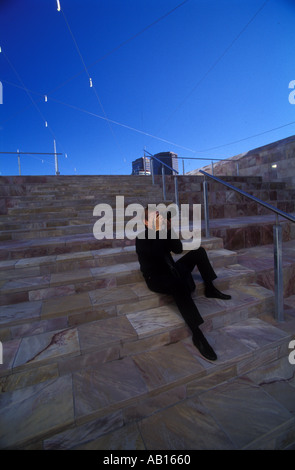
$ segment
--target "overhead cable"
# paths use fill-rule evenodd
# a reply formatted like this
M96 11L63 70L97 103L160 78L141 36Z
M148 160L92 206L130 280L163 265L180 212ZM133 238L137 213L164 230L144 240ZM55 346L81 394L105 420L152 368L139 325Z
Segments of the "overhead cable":
M5 58L8 63L10 67L13 71L21 85L22 89L24 89L31 102L37 111L41 118L45 126L50 132L55 140L57 141L57 140L54 133L52 129L48 124L48 122L44 116L43 115L40 109L32 97L31 93L27 87L25 85L22 79L17 71L11 61L8 57L5 51L1 50L1 52Z
M200 150L196 150L191 148L186 147L176 143L151 134L114 120L108 120L114 124L130 130L144 135L152 138L189 151L193 153L203 153L230 145L266 134L267 133L272 132L291 125L295 124L295 121L282 125L272 129L255 134L239 140L207 149ZM67 103L61 101L53 98L50 99L55 102L92 116L103 120L107 120L108 118L97 114L74 105Z
M185 0L166 13L158 18L138 32L133 35L122 42L93 62L88 65L88 70L92 67L100 62L132 41L138 37L158 23L163 20L185 4L191 0ZM71 77L49 92L52 93L64 86L74 79L81 75L84 71L82 70ZM63 14L63 10L61 10ZM83 66L84 68L84 63Z
M98 102L108 124L110 130L117 145L120 152L123 153L116 136L111 126L111 122L108 118L100 98L94 85L83 57L76 40L70 26L68 21L63 10L61 10L64 20L71 36L78 54L83 65L84 69L89 81L90 86L93 90Z
M164 123L158 131L159 132L167 123L171 118L182 106L200 85L204 80L217 65L227 53L231 48L238 40L248 27L252 23L256 17L262 10L265 7L269 0L266 0L263 4L246 24L238 34L232 41L225 49L222 53L214 62L200 79L190 92L189 92L176 108L173 110Z
M52 101L62 105L76 110L103 120L108 120L114 124L157 140L164 142L194 153L204 153L231 145L263 135L289 126L295 124L295 121L290 122L268 130L252 135L246 137L235 141L233 141L220 145L205 149L197 150L189 148L168 140L152 134L146 132L117 121L108 119L108 118L79 107L56 99L49 96L51 102ZM16 84L2 80L3 83L7 83L12 86L22 89L26 89ZM43 100L44 94L30 90L30 92L40 96ZM5 123L8 119L5 120L0 122L0 124ZM9 119L11 119L16 115L12 115ZM21 111L15 114L19 114Z

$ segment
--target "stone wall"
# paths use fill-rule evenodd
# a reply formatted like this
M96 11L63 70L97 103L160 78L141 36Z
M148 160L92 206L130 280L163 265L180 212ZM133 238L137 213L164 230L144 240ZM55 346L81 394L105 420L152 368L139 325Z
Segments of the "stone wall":
M263 178L263 181L284 181L291 187L295 187L295 134L285 139L254 149L242 154L233 157L228 161L223 161L214 163L214 176L259 176ZM212 170L211 165L201 168L211 174ZM196 175L200 174L198 169L187 173ZM276 168L272 166L277 164Z

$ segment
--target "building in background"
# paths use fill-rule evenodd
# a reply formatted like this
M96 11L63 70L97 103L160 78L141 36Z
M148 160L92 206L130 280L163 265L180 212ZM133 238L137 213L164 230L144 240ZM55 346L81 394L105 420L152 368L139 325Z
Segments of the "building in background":
M178 172L179 171L178 166L178 155L172 152L161 152L159 153L154 155L157 159L164 163ZM158 175L162 174L162 166L160 162L154 159L153 161L153 165L154 175ZM167 175L175 174L175 172L164 166L166 176Z
M132 175L150 175L151 173L150 163L150 159L146 157L141 157L132 162Z
M162 165L160 162L164 163L178 172L179 172L178 165L178 155L173 152L161 152L154 155L158 160L153 159L153 167L154 175L162 175ZM150 158L146 157L141 157L132 162L132 175L151 175L151 167ZM175 174L175 172L168 168L164 166L165 174L168 175Z

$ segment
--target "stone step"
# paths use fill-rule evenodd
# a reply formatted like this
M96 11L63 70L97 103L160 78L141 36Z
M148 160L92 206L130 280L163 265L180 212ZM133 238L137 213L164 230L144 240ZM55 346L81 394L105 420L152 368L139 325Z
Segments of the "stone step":
M119 183L115 184L111 182L106 181L105 184L96 185L94 186L85 182L84 185L78 184L74 185L70 184L66 186L58 186L53 185L49 187L44 185L39 187L37 186L0 186L0 199L6 199L13 201L14 199L27 198L34 200L41 199L63 198L74 199L80 194L82 198L91 198L94 196L99 196L107 192L111 195L140 194L143 192L154 192L162 191L161 184L156 184L152 185L151 182L144 184L129 184Z
M55 237L77 234L92 233L95 222L99 220L101 216L94 216L93 213L94 205L92 211L81 211L76 213L77 217L75 219L75 211L70 211L72 212L66 215L66 208L62 213L53 214L46 214L46 218L42 216L42 217L35 221L33 221L31 215L29 218L30 222L24 222L20 223L19 217L14 225L12 222L13 218L9 216L6 217L7 222L0 222L0 240L21 240L38 238ZM135 214L129 215L124 215L124 225L135 217ZM114 208L113 213L113 226L115 231L117 220L116 222L117 212Z
M49 265L50 269L46 270L47 273L38 276L32 276L32 273L36 274L37 270L29 269L26 273L26 268L10 270L5 271L5 276L1 275L4 283L0 286L0 304L4 305L7 303L18 303L19 301L47 299L62 295L68 295L76 293L83 292L107 286L119 286L133 282L141 282L143 279L140 271L136 253L134 253L132 262L119 263L120 259L120 254L116 256L113 264L99 266L101 258L92 258L96 267L73 269L69 271L56 272L55 266ZM209 258L214 268L231 265L236 262L236 254L227 250L211 250L209 253ZM26 263L30 268L37 267L32 263ZM18 266L27 265L21 260ZM55 260L51 260L53 264Z
M262 200L278 200L276 199L285 200L292 199L294 192L294 188L291 189L284 186L269 185L267 186L263 184L259 185L239 184L235 184L231 183L234 187ZM244 200L244 196L233 190L224 186L220 183L213 183L208 182L208 199L213 202L220 197L220 199L224 200L228 199L237 201ZM180 198L186 195L201 197L203 197L203 187L202 183L197 184L178 185ZM174 184L172 183L166 187L166 193L170 196L174 194Z
M273 227L275 224L275 214L268 212L268 214L257 216L256 215L248 216L221 218L211 218L209 223L211 236L221 237L223 239L225 248L231 250L247 249L251 247L273 244ZM295 225L279 216L279 222L282 227L282 234L283 242L286 242L295 239ZM292 213L293 217L295 213Z
M165 345L191 335L174 304L168 303L155 307L155 302L145 303L141 302L143 287L130 285L128 289L133 292L133 302L121 303L127 298L117 298L117 314L96 320L87 322L84 315L84 322L76 324L70 321L69 311L63 313L63 317L56 318L57 311L52 319L43 316L39 306L35 301L30 310L23 304L19 307L17 317L12 315L12 309L4 308L1 323L2 327L10 328L10 340L4 342L4 350L11 351L10 363L5 362L5 366L1 367L2 375L12 368L16 372L22 369L57 360L66 355L72 356L72 347L68 347L68 340L61 341L60 337L69 336L71 343L74 336L75 348L78 342L82 354L88 354L94 351L99 351L104 363L109 350L114 348L120 352L117 359L142 351L156 349L165 337ZM273 315L273 293L264 288L254 283L248 285L240 285L235 290L229 289L233 298L229 301L222 301L215 299L207 299L199 295L194 297L200 312L205 321L203 330L208 331L217 330L222 327L236 323L261 314L268 310L268 315ZM114 292L105 292L101 297L105 304L110 305L111 296ZM42 355L44 345L47 345L46 356ZM135 309L134 301L137 296L137 304ZM52 338L59 338L57 344ZM59 349L64 343L67 347Z
M136 440L138 448L171 450L180 449L227 449L258 448L282 437L290 441L290 432L294 432L294 418L287 402L280 403L280 398L274 396L265 379L266 366L270 384L274 376L278 382L281 373L293 375L283 364L291 335L279 328L257 318L247 318L239 323L225 326L207 333L208 340L217 351L218 359L213 365L201 357L188 336L174 343L161 338L156 348L139 351L130 349L128 354L121 357L115 346L103 360L97 361L99 354L94 352L87 354L83 347L89 340L98 344L108 336L113 340L120 328L113 330L110 326L102 331L94 327L92 333L82 328L78 331L71 329L55 333L50 337L41 336L29 345L27 338L22 339L14 356L14 373L2 377L1 414L0 448L25 448L66 449L78 448L109 449L110 439L116 440L115 448L132 449ZM134 331L124 329L121 344L122 350L131 340ZM133 426L133 439L130 439L130 426ZM168 425L175 419L178 426ZM192 418L194 433L189 425ZM166 431L161 430L164 422Z
M263 286L274 291L274 248L273 244L266 244L268 245L251 247L247 249L242 249L238 251L238 262L244 266L248 267L250 269L255 269L257 274L257 282ZM283 281L283 289L284 297L288 297L295 294L295 239L286 241L282 244L282 259Z
M136 259L136 261L120 264L116 264L99 267L89 268L82 268L78 270L67 271L63 271L51 274L49 273L37 276L31 276L37 272L31 269L26 273L28 277L24 277L23 270L7 271L7 276L1 281L0 296L0 305L12 304L16 304L20 302L50 299L64 295L67 296L98 289L120 286L131 283L142 282L143 278ZM219 251L209 252L209 257L214 267L215 268L228 266L234 268L230 263L236 260L235 254L223 249ZM12 279L7 281L7 277Z
M114 213L116 213L116 202L115 198L111 200L111 198L107 198L103 201L82 201L82 205L70 203L66 205L63 203L58 203L57 206L60 210L54 209L55 205L53 201L48 207L45 203L35 209L29 203L21 212L20 208L9 209L9 213L3 213L0 217L0 223L3 225L11 222L28 221L32 222L49 218L54 218L54 220L65 219L78 216L83 218L92 216L94 209L99 203L108 204L112 207ZM145 194L143 197L134 196L129 198L124 198L124 205L125 211L129 204L139 204L144 207L149 204L159 204L163 203L163 196L154 192L152 198ZM166 205L173 203L173 199L164 201ZM120 200L118 204L122 204Z
M6 198L13 203L14 202L30 201L35 202L38 200L59 200L63 199L74 200L78 200L80 195L82 199L94 199L106 195L106 191L109 196L124 195L129 195L147 193L162 192L162 184L147 185L123 184L110 186L110 183L107 182L103 185L92 187L88 185L71 185L65 188L61 188L57 186L47 187L35 187L29 188L21 194L2 194L5 187L8 193L9 186L6 187L0 186L0 199ZM249 184L236 184L235 187L259 198L266 199L276 199L278 196L284 199L294 194L294 189L287 188L281 185L276 185L263 183L258 185ZM225 187L218 183L209 183L209 197L219 195L224 198L232 198L234 197L243 198L243 196L229 188ZM202 184L194 185L180 186L179 190L180 194L187 193L197 193L202 192ZM174 184L167 184L167 191L174 193Z
M93 234L94 232L95 223L101 218L99 217L92 216L90 223L65 225L54 225L54 220L48 223L52 226L41 227L37 227L32 224L30 228L10 230L4 230L0 231L0 241L15 241L36 240L44 238L52 238L75 235ZM134 216L124 216L123 225L125 233L128 238L126 224L134 218ZM112 222L113 232L113 237L117 239L116 232L117 223L116 216L114 213ZM184 232L186 226L179 226L180 238L182 232ZM105 231L103 223L101 228Z
M6 230L0 231L0 240L27 240L43 238L48 238L80 234L90 234L93 230L94 223L98 219L94 218L92 224L85 224L69 225L53 227L43 227L45 228L34 227L23 229Z
M38 257L84 251L95 250L99 248L107 248L134 245L134 240L122 239L117 239L115 234L113 239L109 239L97 240L92 233L78 234L45 238L22 240L7 240L2 242L0 246L0 260L8 260L32 257Z
M146 195L150 196L151 198L156 194L162 195L162 189L158 187L139 188L137 189L133 187L126 190L125 188L117 189L108 189L107 187L102 190L93 192L95 194L84 194L83 191L77 191L77 193L61 193L60 191L56 194L44 193L44 197L41 195L26 195L6 197L0 197L0 199L5 199L6 204L10 208L18 207L23 208L30 204L33 207L38 207L42 205L50 206L55 203L60 206L64 204L69 206L74 203L78 205L83 204L88 204L93 201L95 205L101 202L115 201L116 196L120 196L126 198L137 198Z
M117 196L124 196L125 205L129 204L148 197L152 200L156 193L158 198L162 198L162 192L160 188L156 191L154 188L137 191L133 189L127 192L121 191L114 191L112 195L111 192L106 190L101 194L90 195L84 196L83 193L78 193L80 197L71 195L67 196L55 196L46 194L44 198L40 197L24 196L19 197L1 198L7 208L8 214L15 214L20 213L19 209L28 209L32 212L44 207L44 211L51 211L52 206L61 207L72 207L73 205L88 208L91 204L93 208L98 203L106 203L114 205ZM261 200L269 203L273 205L277 204L284 205L290 204L294 199L295 191L250 191L248 193ZM238 193L228 190L221 191L210 191L208 195L208 200L210 205L233 204L238 204L242 205L250 202L247 198ZM179 192L179 198L181 203L203 203L203 192L190 192L188 198L188 192ZM174 199L174 193L169 196Z
M145 176L145 177L134 175L69 175L63 175L55 176L51 175L29 176L23 175L25 176L0 176L0 185L4 186L7 185L12 186L16 185L25 186L33 186L40 185L40 187L53 186L60 186L69 184L71 185L76 184L80 185L87 184L98 184L106 182L116 182L120 184L127 182L132 182L132 184L141 184L146 185L149 180L151 183L151 176Z
M96 250L98 246L106 248L135 244L132 240L122 240L114 238L113 240L96 240L92 234L93 226L91 228L91 232L87 231L84 225L81 230L85 229L86 233L80 233L69 235L65 235L47 238L13 240L9 239L3 240L0 246L0 260L8 260L31 257L35 256L39 257L81 251ZM219 219L210 218L210 232L211 236L223 239L225 249L234 250L240 249L273 243L273 226L275 222L273 213L265 215L257 216L234 217ZM295 238L295 225L279 217L279 220L283 228L283 241L286 242ZM205 233L204 224L202 220L202 237Z
M27 218L32 223L38 221L55 220L60 218L65 219L81 218L93 216L94 204L82 206L63 207L54 206L47 208L43 206L39 208L9 209L5 215L4 228L5 231L5 222L9 223L17 217L19 222ZM227 218L237 218L249 216L258 216L267 215L272 212L267 208L255 203L245 203L231 204L229 203L225 205L221 204L210 204L209 209L209 214L210 218L216 218L220 219ZM271 201L272 206L288 214L294 213L295 209L295 203L292 201ZM137 203L144 207L151 201L142 199L134 201L134 200L125 201L127 205ZM202 219L204 219L204 207L202 201L194 201L190 203L190 213L194 204L201 204L201 211ZM180 200L180 204L187 204L186 200ZM111 203L107 203L112 207L114 207Z
M95 223L99 218L93 217L93 224L64 226L40 229L34 230L33 228L26 230L4 231L0 232L0 239L2 242L0 246L0 260L21 257L41 256L59 253L65 253L73 251L78 251L79 247L86 250L91 249L95 249L99 245L102 247L114 247L134 244L133 233L127 233L127 229L126 225L129 219L134 217L125 216L124 221L124 231L126 228L126 239L122 239L122 233L116 233L116 214L114 214L113 221L114 230L112 234L113 238L108 237L101 240L95 238L93 232ZM180 237L182 237L182 232L186 227L185 225L180 227ZM131 230L134 230L132 225Z
M64 178L58 181L57 178L51 180L47 176L43 181L34 179L29 180L19 179L8 179L4 177L0 177L0 194L7 195L18 194L22 195L34 191L39 191L40 194L61 191L69 191L73 188L83 192L89 190L90 187L92 191L98 191L100 187L105 187L109 188L115 186L119 188L126 187L141 187L152 186L151 177L141 178L143 177L125 176L127 177L120 176L117 178L113 176L109 177L98 177L90 179L85 176L81 176L77 178L70 177ZM248 177L249 178L221 177L225 181L229 181L237 187L253 189L282 189L286 188L286 184L277 182L262 182L261 180ZM203 181L203 177L192 177L178 176L178 183L180 191L201 190L201 186ZM220 184L209 180L210 190L220 190ZM167 190L171 187L173 192L173 181L170 176L166 176ZM161 186L161 177L155 177L158 186Z
M63 319L68 325L79 324L117 315L121 316L136 311L153 308L172 302L172 297L167 295L154 293L149 290L143 280L129 284L124 283L114 286L109 278L100 283L97 279L94 290L89 290L92 285L88 285L86 290L69 285L58 286L45 293L40 290L27 292L15 293L10 296L2 295L1 317L0 321L1 329L1 335L4 339L11 334L10 329L18 325L25 325L19 329L32 330L32 322L38 325L38 322L44 323L48 320L57 319ZM224 292L234 287L255 283L255 272L236 264L214 269L219 277L214 284ZM196 289L192 297L198 302L198 297L205 293L200 275L194 274ZM271 294L271 302L274 295Z
M287 322L279 325L274 321L274 295L272 290L259 285L268 265L253 252L237 254L228 250L242 239L245 247L268 238L262 234L272 235L273 220L266 216L210 221L210 231L220 237L202 240L218 276L215 286L233 296L230 301L205 298L202 278L195 272L196 289L193 297L205 321L201 328L219 356L214 364L201 357L192 343L191 334L170 297L149 291L140 273L133 240L96 240L89 230L93 208L83 211L94 202L92 195L109 189L129 192L132 186L133 201L137 203L141 194L151 202L151 177L52 177L0 177L0 213L0 223L12 224L12 228L4 228L3 238L16 229L19 240L7 240L0 244L0 291L1 295L0 340L3 344L4 365L0 365L1 411L0 448L125 448L136 443L146 449L163 449L218 448L242 449L288 445L295 434L293 388L294 373L287 368L290 338L295 338L294 301L291 295L285 302ZM179 177L179 187L187 187L190 194L201 189L202 178ZM5 213L9 205L21 203L20 195L27 205L35 200L38 206L31 213L28 207L8 217ZM235 178L234 184L253 184L252 191L260 191L261 178ZM243 209L226 192L223 205L236 213ZM264 186L264 190L276 200L280 186ZM211 185L212 204L222 207L222 196L214 198L215 186ZM284 237L291 236L291 227L284 225ZM66 200L73 205L68 213L63 206ZM283 266L292 274L293 264L289 262ZM35 233L32 239L23 239L30 231ZM173 192L173 180L166 177ZM44 237L37 239L35 229ZM76 203L77 196L83 203Z
M57 202L53 201L52 204L44 203L36 203L36 205L32 204L29 205L25 204L24 207L17 207L7 208L7 215L16 215L24 213L28 214L43 213L53 214L57 212L63 214L67 214L71 215L75 211L93 211L96 205L101 203L108 204L115 208L115 204L116 200L114 195L114 198L107 197L105 200L99 199L91 203L90 201L83 201L79 204L73 204L70 200L66 206L64 202ZM136 203L140 204L144 207L150 203L151 203L151 196L147 195L145 195L138 197L135 196L125 197L124 202L125 207L130 204ZM152 202L157 203L153 200Z
M233 185L238 189L243 191L253 196L263 200L287 200L294 195L295 189L288 189L284 187L272 187L272 188L261 185L258 187L254 187L246 184L244 185ZM224 202L228 200L240 201L244 201L245 196L219 183L215 183L210 189L210 183L209 182L208 197L208 201L214 202L220 198ZM194 190L187 188L180 188L179 191L180 195L191 194L191 195L204 193L203 192L201 184L199 190ZM168 195L169 194L174 192L174 188L171 185L170 191L168 191Z
M23 308L23 320L27 323L17 323L15 318L9 325L9 320L7 315L5 326L11 328L11 339L3 342L4 346L15 345L15 353L19 359L13 356L10 363L15 371L21 368L29 368L39 363L49 362L65 355L72 355L70 350L61 351L50 348L54 344L53 337L72 334L78 339L81 351L84 355L94 351L100 351L102 359L109 348L115 348L121 352L118 358L128 356L146 350L151 350L159 347L159 339L165 336L165 345L191 335L174 303L167 303L156 307L140 309L144 307L139 303L138 307L135 311L134 306L125 304L124 312L120 311L120 315L110 316L97 320L71 325L56 319L45 322L36 318L28 318L29 311ZM195 297L198 308L205 321L202 329L208 332L260 315L267 309L269 315L273 314L273 293L254 283L246 286L240 285L236 291L229 289L232 294L232 299L226 302L215 299L208 299L202 296ZM41 357L40 353L44 344L48 345L46 356ZM24 349L30 350L30 346L33 350L25 358ZM8 370L2 367L2 373ZM4 325L5 318L0 321ZM23 347L18 346L21 341ZM30 360L36 356L35 361Z
M95 250L69 253L58 255L54 255L10 260L6 261L0 261L0 280L7 280L14 279L21 276L25 277L48 274L48 273L70 271L76 269L87 268L91 268L129 262L138 260L135 250L135 245L113 248L103 248ZM228 250L222 251L223 247L223 242L221 238L216 238L212 237L208 238L202 237L202 245L205 249L210 251L209 256L218 258L225 254L226 260L230 260L230 254ZM236 259L235 253L231 253L232 260ZM217 252L215 256L214 250Z
M24 213L17 215L4 215L0 216L0 229L10 231L21 229L27 229L29 230L33 228L44 227L55 227L71 225L81 225L93 223L94 218L93 213L94 205L91 210L79 210L71 209L68 214L65 212L61 214L59 212L55 213L44 213L28 214ZM117 211L113 209L114 217Z

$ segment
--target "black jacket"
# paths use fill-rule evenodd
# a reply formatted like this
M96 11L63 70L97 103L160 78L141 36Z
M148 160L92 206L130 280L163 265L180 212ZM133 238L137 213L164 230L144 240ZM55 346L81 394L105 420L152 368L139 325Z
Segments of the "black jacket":
M155 276L169 274L171 271L171 266L175 265L174 261L171 255L171 252L178 254L183 252L182 244L180 240L171 238L171 230L167 230L167 239L159 239L159 232L156 232L156 238L154 239L148 238L148 230L146 227L144 237L146 238L136 237L136 253L137 253L141 271L146 279Z

